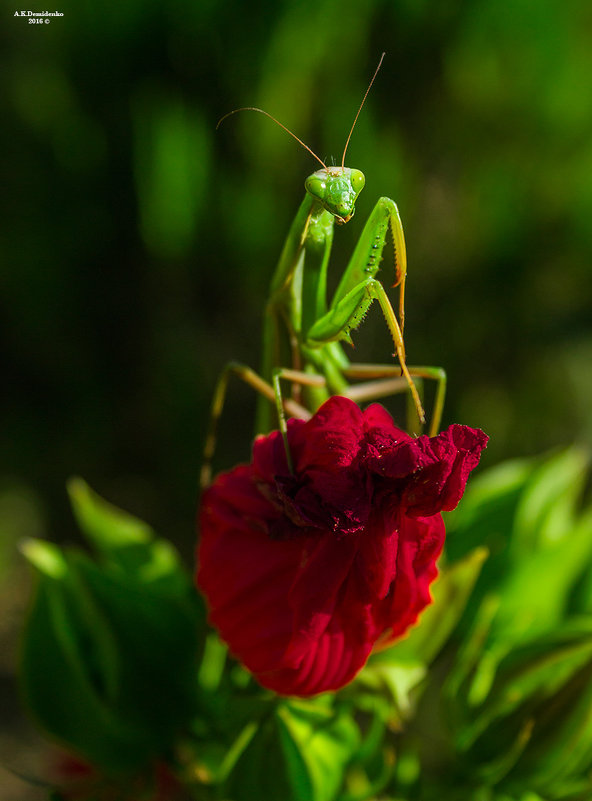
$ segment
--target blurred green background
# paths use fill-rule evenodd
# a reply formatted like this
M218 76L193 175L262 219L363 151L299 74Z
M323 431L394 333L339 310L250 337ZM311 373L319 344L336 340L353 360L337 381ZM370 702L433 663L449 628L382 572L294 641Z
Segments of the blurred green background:
M444 365L451 380L444 419L482 427L492 438L484 464L592 438L592 7L587 0L456 0L314 0L246 4L228 0L112 3L64 0L55 8L65 15L40 26L5 11L1 33L3 204L1 228L2 429L0 507L5 522L3 599L21 598L25 573L10 544L25 534L77 539L64 488L67 477L79 473L102 495L147 520L191 559L200 454L214 381L230 358L257 366L262 307L276 258L315 161L288 136L261 115L237 115L215 132L216 120L235 107L257 104L279 118L326 160L339 160L351 122L382 51L387 54L349 146L347 164L364 170L367 181L353 222L337 231L332 264L340 272L377 197L388 194L400 206L409 257L406 339L409 363ZM254 401L250 391L234 384L225 414L217 467L248 459ZM378 307L355 337L357 359L386 360L389 344ZM11 642L21 617L19 604L3 625L2 641ZM14 658L7 656L0 667L6 683ZM387 282L392 276L388 250L381 273Z

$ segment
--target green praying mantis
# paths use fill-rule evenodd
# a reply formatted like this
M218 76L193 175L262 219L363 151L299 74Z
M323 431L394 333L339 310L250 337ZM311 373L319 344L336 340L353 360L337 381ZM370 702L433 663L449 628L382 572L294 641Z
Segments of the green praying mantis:
M292 223L271 282L264 319L262 367L259 374L246 365L231 362L223 371L214 394L209 431L206 438L201 479L202 488L210 483L217 424L221 414L230 376L237 375L259 393L255 433L267 433L278 425L284 439L288 464L292 469L285 414L306 419L331 395L343 395L357 402L368 401L403 391L409 392L420 428L425 422L425 415L414 379L432 379L437 382L429 431L430 435L437 433L442 413L446 386L446 374L441 367L407 366L403 335L405 318L405 287L407 264L404 234L397 206L390 198L380 197L367 221L331 301L327 303L327 275L335 223L342 226L354 216L356 201L365 184L365 178L361 170L345 167L346 152L359 115L384 58L384 52L358 110L345 145L340 166L327 166L305 143L266 111L253 107L235 109L221 119L218 126L229 116L239 111L253 110L266 115L299 142L323 166L305 180L306 194ZM399 364L357 364L349 362L340 341L351 343L351 331L357 329L375 299L381 307ZM376 278L389 228L391 232L395 254L395 286L399 291L398 319L383 284ZM283 397L282 380L291 383L290 397Z

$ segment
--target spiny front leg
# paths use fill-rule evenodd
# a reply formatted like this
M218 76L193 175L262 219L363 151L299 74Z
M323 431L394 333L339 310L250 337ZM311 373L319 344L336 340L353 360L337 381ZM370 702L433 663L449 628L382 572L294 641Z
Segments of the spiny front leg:
M305 333L305 342L312 347L321 347L330 341L342 339L351 343L350 332L359 326L373 300L379 301L393 341L402 372L409 386L420 422L425 422L425 416L418 393L406 365L405 347L403 338L405 281L407 270L406 250L403 229L396 204L390 198L382 197L378 201L365 225L346 269L338 286L328 312L322 316ZM395 251L395 286L399 285L399 321L382 285L376 278L385 244L386 234L390 227Z
M382 285L375 278L366 278L366 280L354 287L324 316L309 330L307 341L308 347L321 347L330 341L342 339L351 342L350 331L358 327L375 299L379 302L395 347L395 355L399 358L400 368L410 389L420 422L425 424L425 414L415 385L407 367L402 333L393 309Z
M423 409L419 394L407 367L406 363L404 345L402 333L387 295L381 283L373 279L366 287L370 300L369 305L375 297L380 305L392 338L395 345L396 354L399 360L402 372L408 383L413 399L419 420L421 425L425 424L425 413Z
M407 261L405 241L402 224L397 206L390 198L381 197L377 202L366 223L345 271L335 293L331 306L333 308L353 289L366 282L368 278L375 278L380 267L387 231L390 227L394 248L395 287L399 286L399 323L402 334L404 327L405 311L404 307Z

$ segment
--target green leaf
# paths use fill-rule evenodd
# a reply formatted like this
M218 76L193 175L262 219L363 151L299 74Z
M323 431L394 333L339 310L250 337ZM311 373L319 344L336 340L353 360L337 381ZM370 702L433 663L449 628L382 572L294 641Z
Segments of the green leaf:
M478 737L484 738L490 747L492 743L492 725L502 720L509 721L519 709L524 710L514 723L503 724L500 729L504 741L503 748L507 748L514 726L520 728L529 717L536 718L547 706L548 699L553 698L572 678L581 669L592 662L592 621L584 621L516 649L499 661L494 682L486 702L479 709L472 723L464 728L459 738L459 744L462 750L474 743Z
M95 675L91 666L87 662L89 651L93 649L93 631L89 632L91 642L82 638L79 628L72 619L72 607L76 600L61 583L42 575L38 584L35 600L28 619L21 656L20 679L25 700L38 721L47 732L83 755L90 761L113 773L136 769L150 754L143 729L121 718L103 694L101 682L104 677Z
M391 723L401 719L409 719L413 714L420 694L418 690L428 674L428 668L446 642L459 621L487 554L486 548L479 548L454 565L444 568L432 587L433 603L423 611L418 623L406 638L383 650L372 654L367 664L354 683L354 688L359 695L359 688L363 687L378 694L387 694L391 707L387 716Z
M452 520L452 531L447 538L447 552L454 552L459 537L465 541L480 538L492 551L476 586L472 606L479 609L486 596L498 597L499 605L485 646L490 652L502 655L515 644L553 629L570 608L575 589L579 582L580 598L575 607L587 609L588 583L581 578L592 559L592 517L589 513L578 519L576 505L588 462L588 455L580 449L573 448L538 462L512 462L490 471L473 484Z
M588 798L592 797L592 779L590 775L592 768L592 659L552 698L546 709L542 710L540 726L529 750L525 756L522 772L531 774L531 784L555 797L563 797L563 793L579 788L582 797Z
M576 586L570 601L570 611L588 613L592 613L592 560L589 556L587 562L584 566L584 571L580 581ZM592 508L582 515L577 524L576 531L586 531L592 539Z
M493 639L510 644L552 629L561 621L567 609L573 588L592 558L592 515L587 514L569 529L569 534L553 544L549 544L517 562L500 589L501 602L491 633Z
M507 775L520 759L531 737L534 724L533 720L525 716L513 738L506 742L502 751L496 758L479 766L477 773L480 779L485 782L490 786L496 785Z
M534 471L522 495L515 517L510 549L510 557L518 561L541 549L554 547L561 540L569 535L575 521L575 506L584 482L589 461L588 453L580 448L573 447L547 459Z
M165 592L173 591L183 595L187 589L187 578L174 548L168 541L156 538L152 529L142 521L102 499L80 478L72 478L67 484L74 514L83 532L91 543L110 564L137 581L162 587Z
M232 750L233 763L228 772L223 794L234 801L251 801L255 798L277 801L332 801L336 796L342 783L345 769L359 742L359 731L347 712L335 711L317 702L284 701L274 706L271 712L257 723L251 722L242 732Z
M58 546L41 540L29 540L22 545L22 554L47 578L52 608L56 620L61 626L62 644L67 650L72 664L82 676L86 671L88 663L93 665L96 679L100 676L102 690L107 698L113 698L114 688L117 682L117 645L109 626L101 610L73 564L72 558L66 556Z
M490 554L481 571L471 596L471 603L467 608L460 625L465 637L474 620L476 610L480 609L485 598L498 593L500 584L507 579L509 538L521 496L536 465L536 460L512 460L491 469L472 480L462 501L454 512L445 515L447 533L445 554L450 563L454 564L466 557L478 547L485 547Z
M21 552L34 567L47 576L57 580L65 577L68 571L68 565L64 555L59 547L43 540L38 540L29 538L22 542L20 548Z
M417 689L427 676L427 667L420 662L408 661L393 663L377 660L366 666L356 680L363 685L372 686L377 690L388 693L390 709L388 717L391 724L395 724L400 721L411 717L415 709L418 694Z
M501 631L508 622L519 638L531 625L534 633L551 627L563 610L567 596L589 557L584 534L572 548L568 543L563 550L556 550L565 541L571 542L576 524L576 502L581 490L588 461L587 453L580 449L573 448L542 460L507 462L478 477L471 485L458 509L447 517L448 532L446 551L453 562L473 543L488 547L491 553L475 589L474 599L477 607L487 594L494 593L503 596ZM553 552L553 556L544 556L546 550ZM558 559L557 569L553 570L553 562Z
M82 553L66 552L49 543L28 541L23 552L40 573L37 590L25 630L20 674L25 698L44 729L94 764L113 774L133 769L167 749L178 731L187 724L195 708L195 689L204 613L193 591L180 598L177 593L165 594L160 587L135 583L119 571L97 565Z
M89 560L78 560L77 566L86 585L106 619L115 640L121 666L117 702L118 708L128 719L137 721L152 732L155 743L166 743L176 730L187 722L195 702L193 693L196 683L200 643L201 611L192 592L185 598L163 595L129 583L124 577L108 574Z
M470 801L549 801L537 793L529 790L525 792L516 791L519 793L510 795L503 793L498 793L488 788L483 788L483 795L476 796ZM569 800L566 797L565 801L579 801L578 799L569 797ZM451 799L451 801L456 801L456 799Z
M477 547L487 547L493 555L497 555L505 549L521 494L535 467L535 460L513 460L492 468L471 480L464 497L456 510L445 515L447 532L446 551L448 559L454 563L466 555ZM485 573L490 576L495 565L490 558Z
M431 663L448 640L464 611L476 581L488 554L487 549L481 547L476 549L459 561L443 568L439 576L431 587L433 601L422 613L418 623L404 639L371 657L370 664L376 661L393 663L409 661L427 665Z
M500 600L499 596L490 593L481 603L477 611L471 628L460 648L444 684L443 695L448 706L448 715L457 730L473 715L473 707L478 706L487 697L494 679L497 665L501 655L484 651L491 627L499 606Z
M293 786L296 786L295 778L299 773L300 762L304 764L312 790L311 794L305 793L298 796L304 800L329 801L335 797L343 781L343 773L359 742L359 732L353 721L347 712L336 713L332 710L325 710L314 704L294 701L284 705L278 709L278 716L282 725L282 738L286 754L292 754L292 761L288 758ZM306 783L303 776L303 790Z
M75 477L68 480L67 487L75 516L81 529L97 548L107 553L131 546L149 543L154 539L154 534L151 528L145 523L104 500L98 495L80 477Z
M223 797L235 801L251 801L258 798L264 798L268 801L291 801L296 798L292 790L285 762L285 758L278 734L275 715L261 722L254 721L247 725L230 751L230 755L235 761L226 779L223 789Z

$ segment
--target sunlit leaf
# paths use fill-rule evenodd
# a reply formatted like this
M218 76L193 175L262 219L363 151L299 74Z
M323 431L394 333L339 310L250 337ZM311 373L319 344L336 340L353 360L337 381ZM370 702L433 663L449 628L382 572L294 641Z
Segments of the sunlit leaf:
M236 749L239 754L227 777L225 794L235 801L250 801L258 796L269 801L330 801L335 798L343 780L344 769L352 756L359 741L358 729L349 715L333 711L313 702L283 702L258 724L249 724L240 736Z
M503 463L474 478L469 484L464 497L456 510L446 516L447 532L446 551L451 562L455 562L476 547L488 547L494 556L507 546L507 542L521 494L535 466L534 460L511 460ZM492 568L491 560L486 572L490 573Z
M154 534L151 528L144 522L104 500L88 486L83 479L76 477L68 481L67 487L75 517L81 529L96 547L107 552L121 549L130 546L148 543L154 539Z
M477 548L466 557L453 564L445 566L431 588L433 601L422 613L417 624L404 639L376 655L373 659L395 663L401 661L414 661L425 664L430 664L449 638L464 611L472 590L488 554L486 548Z
M500 586L501 603L492 628L492 638L509 643L518 641L523 637L550 630L559 623L568 606L571 592L592 558L592 515L585 515L569 531L568 535L516 562L513 569L508 571L507 579Z
M110 773L135 769L145 760L157 757L189 720L195 709L196 678L204 625L204 611L194 591L164 593L161 586L130 581L128 575L108 566L99 566L80 552L66 551L44 541L26 541L22 551L39 572L38 585L26 625L21 659L21 680L27 704L46 730L73 750Z
M562 539L569 535L575 521L575 506L583 485L589 460L587 452L577 448L570 448L545 460L532 474L522 495L515 515L510 544L510 558L517 560L545 548L552 548Z
M61 583L42 574L39 582L34 603L29 616L22 650L20 678L24 696L30 709L46 731L83 755L91 761L115 773L136 768L150 753L144 731L139 727L122 719L103 694L104 688L100 686L106 675L96 672L98 664L92 665L88 661L92 651L99 652L93 631L81 632L79 625L72 620L72 608L76 600Z
M164 539L157 539L151 528L144 522L107 502L96 493L81 478L73 478L68 483L68 490L75 516L83 532L96 549L114 566L123 571L132 579L159 587L165 592L185 593L188 585L187 576L172 545Z
M520 729L525 721L542 713L547 704L547 699L553 698L572 678L581 669L592 662L592 622L582 622L582 628L556 633L525 646L517 648L500 660L492 687L485 703L475 713L474 722L464 728L459 741L462 748L466 747L482 736L491 746L493 724L505 719L512 722L501 727L505 737L509 737L513 727ZM520 719L511 719L518 708L523 710Z

